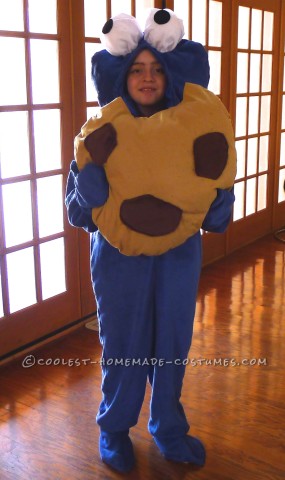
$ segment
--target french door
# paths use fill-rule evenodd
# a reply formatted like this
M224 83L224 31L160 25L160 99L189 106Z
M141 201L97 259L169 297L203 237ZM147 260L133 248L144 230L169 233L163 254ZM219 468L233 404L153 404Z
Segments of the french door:
M233 68L232 86L235 94L231 96L231 108L235 125L236 143L238 162L238 169L235 187L236 201L234 208L233 222L229 238L230 248L235 249L285 224L285 194L284 187L285 171L284 130L285 126L284 113L285 109L284 94L284 2L274 1L248 1L234 2L233 19L232 23L234 40L233 47L235 62Z
M82 316L80 297L79 266L79 254L77 232L68 227L63 202L68 165L73 155L72 97L70 88L71 62L68 22L65 18L69 11L68 0L9 0L9 2L0 2L0 61L1 65L0 86L0 221L1 237L0 244L1 266L0 299L0 356L12 351L66 325Z

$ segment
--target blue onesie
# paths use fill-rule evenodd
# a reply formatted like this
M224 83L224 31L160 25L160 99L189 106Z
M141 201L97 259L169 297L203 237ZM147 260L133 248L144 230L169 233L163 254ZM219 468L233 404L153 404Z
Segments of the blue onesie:
M109 194L109 187L104 169L90 162L80 172L74 159L71 166L66 193L66 204L70 223L91 233L91 276L97 304L102 349L102 389L103 397L97 416L97 422L100 427L100 440L99 447L102 460L117 471L126 472L133 468L135 461L133 449L128 430L136 424L144 398L147 380L152 385L152 392L150 408L149 431L162 454L169 460L203 465L205 461L205 451L202 443L195 437L188 435L189 427L180 399L185 367L182 362L187 359L192 337L196 298L201 267L201 236L199 230L182 244L160 255L149 255L126 256L107 241L97 228L92 219L92 209L105 203ZM176 16L169 10L152 9L151 29L147 26L144 35L128 28L130 49L112 52L112 46L95 54L92 60L92 74L101 107L118 97L122 97L133 116L139 115L135 105L126 90L125 83L127 71L139 52L147 47L163 66L167 78L166 101L165 108L176 106L181 102L185 81L207 87L209 78L209 70L207 54L201 45L187 40L173 38L173 32L180 29L176 25L165 34L166 39L172 39L172 45L164 47L167 42L160 33L156 36L154 30L177 21ZM234 195L232 190L219 190L204 220L202 229L212 232L224 232L230 220ZM114 44L119 46L118 37L121 33L115 17L104 26L102 34L109 36L115 28ZM125 21L128 16L120 16Z

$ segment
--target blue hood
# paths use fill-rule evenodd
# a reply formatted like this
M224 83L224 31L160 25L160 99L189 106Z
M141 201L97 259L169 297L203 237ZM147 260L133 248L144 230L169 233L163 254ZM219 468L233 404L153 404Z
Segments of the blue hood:
M118 97L122 97L133 115L139 115L135 104L128 94L126 88L126 76L129 69L137 56L143 49L149 49L163 66L167 78L166 99L166 108L177 105L182 100L184 87L185 83L192 83L200 85L207 89L209 78L209 69L208 54L201 44L188 40L181 40L173 51L163 53L159 51L142 38L135 49L130 53L124 56L118 56L112 55L106 50L97 51L92 58L92 78L98 94L98 99L100 106L104 106Z

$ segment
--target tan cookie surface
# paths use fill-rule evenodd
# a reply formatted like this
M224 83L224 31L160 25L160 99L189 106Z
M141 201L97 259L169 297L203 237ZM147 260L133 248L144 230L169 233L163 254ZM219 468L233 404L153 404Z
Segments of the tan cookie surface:
M181 244L199 230L210 206L216 196L216 188L227 189L232 187L236 172L236 154L233 130L229 114L218 97L201 86L186 83L183 100L179 105L160 112L150 117L133 117L122 99L118 98L101 109L100 118L93 117L82 127L81 132L75 139L75 157L80 170L85 164L92 161L105 168L109 186L109 198L102 207L94 208L92 212L93 221L107 240L125 255L158 255Z

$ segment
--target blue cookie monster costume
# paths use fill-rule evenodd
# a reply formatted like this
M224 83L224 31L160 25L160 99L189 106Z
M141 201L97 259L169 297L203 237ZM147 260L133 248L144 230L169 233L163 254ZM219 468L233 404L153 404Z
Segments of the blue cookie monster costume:
M202 466L205 461L205 449L200 440L188 434L190 428L180 401L185 366L182 362L187 359L192 337L196 298L201 267L201 236L199 232L190 237L185 243L160 255L150 256L144 255L126 256L106 241L92 220L92 208L102 206L108 198L109 187L104 169L92 163L87 164L79 173L77 163L72 161L66 192L66 205L70 223L91 233L91 274L98 310L101 343L103 348L102 359L102 389L103 397L97 416L100 432L99 450L102 460L111 467L120 472L128 472L134 467L135 459L129 429L136 425L144 398L147 380L152 388L150 408L149 431L161 452L168 460L193 463ZM108 49L97 52L92 59L92 75L101 107L121 96L134 116L140 115L126 88L126 75L136 56L144 49L149 49L163 67L167 80L164 108L176 106L182 99L185 82L197 84L206 88L209 80L209 69L207 53L200 44L182 39L184 33L182 23L173 12L167 9L151 9L143 34L133 17L121 14L108 21L103 28L103 39ZM218 189L216 197L204 220L202 228L212 232L224 232L230 220L234 195L232 191Z

